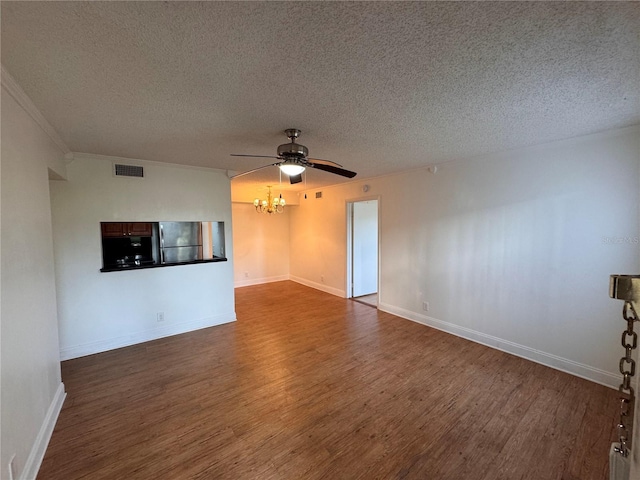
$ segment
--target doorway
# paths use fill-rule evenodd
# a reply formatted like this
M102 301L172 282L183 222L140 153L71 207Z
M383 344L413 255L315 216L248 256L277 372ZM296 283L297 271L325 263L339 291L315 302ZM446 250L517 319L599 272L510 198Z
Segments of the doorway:
M378 226L378 199L370 199L348 202L349 223L348 230L348 289L347 287L348 297L376 307L378 306L378 241L379 237Z

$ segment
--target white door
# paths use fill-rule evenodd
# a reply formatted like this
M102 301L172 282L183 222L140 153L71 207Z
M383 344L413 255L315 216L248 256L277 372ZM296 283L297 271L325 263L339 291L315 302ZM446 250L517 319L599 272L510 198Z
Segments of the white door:
M353 202L352 219L352 296L357 297L377 293L378 277L378 200Z

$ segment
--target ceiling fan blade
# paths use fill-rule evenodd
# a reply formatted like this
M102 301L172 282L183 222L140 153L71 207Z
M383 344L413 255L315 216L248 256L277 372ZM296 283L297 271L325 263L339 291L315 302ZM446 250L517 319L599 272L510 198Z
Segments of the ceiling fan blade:
M235 178L249 174L268 167L277 166L281 164L278 162L276 163L262 166L251 170L234 175L230 177L228 177L232 180Z
M329 165L333 165L339 167L343 167L343 165L341 165L336 162L331 161L327 160L312 158L307 158L307 161L311 163L316 163Z
M319 164L310 163L311 167L331 173L343 176L349 178L355 177L358 173L341 168L336 167L331 165Z
M261 158L274 158L278 159L281 158L277 156L259 155L239 154L229 154L232 156L244 157Z
M295 175L289 176L290 182L292 184L296 184L302 182L302 174L297 174L299 175Z

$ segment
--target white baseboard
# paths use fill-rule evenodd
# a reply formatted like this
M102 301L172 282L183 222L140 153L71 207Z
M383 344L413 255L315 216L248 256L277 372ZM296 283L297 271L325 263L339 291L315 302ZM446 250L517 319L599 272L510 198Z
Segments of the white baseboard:
M261 284L276 282L281 281L285 281L290 279L290 275L280 275L282 276L262 277L264 278L241 280L234 282L234 288L242 287Z
M60 383L46 414L45 418L36 438L34 444L26 461L25 466L18 480L33 480L36 478L41 465L53 431L66 396L64 384Z
M620 375L595 368L590 366L519 344L434 318L387 304L381 302L378 308L383 311L464 338L526 359L591 381L609 387L617 389L620 383Z
M173 324L153 329L113 338L85 344L61 348L60 353L61 360L67 360L132 345L201 329L236 321L236 316L235 312L230 312L225 314L221 314L194 321Z
M308 280L303 278L290 275L289 279L297 283L319 290L323 291L330 294L344 298L346 298L346 293L344 290L338 289L314 282Z

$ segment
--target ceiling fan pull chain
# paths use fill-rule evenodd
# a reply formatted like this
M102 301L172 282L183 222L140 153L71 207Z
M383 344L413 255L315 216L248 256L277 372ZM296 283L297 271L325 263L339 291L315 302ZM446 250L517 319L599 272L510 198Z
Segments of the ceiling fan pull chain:
M640 299L640 276L624 275L610 275L610 298L624 300L623 317L627 324L626 330L622 332L621 342L626 354L620 360L619 367L623 380L619 388L620 400L620 413L617 427L618 431L619 442L613 444L613 450L624 457L629 456L632 434L634 404L635 400L635 392L631 385L631 379L635 374L635 362L632 357L633 350L637 349L637 334L634 330L634 322L638 321L636 307Z

